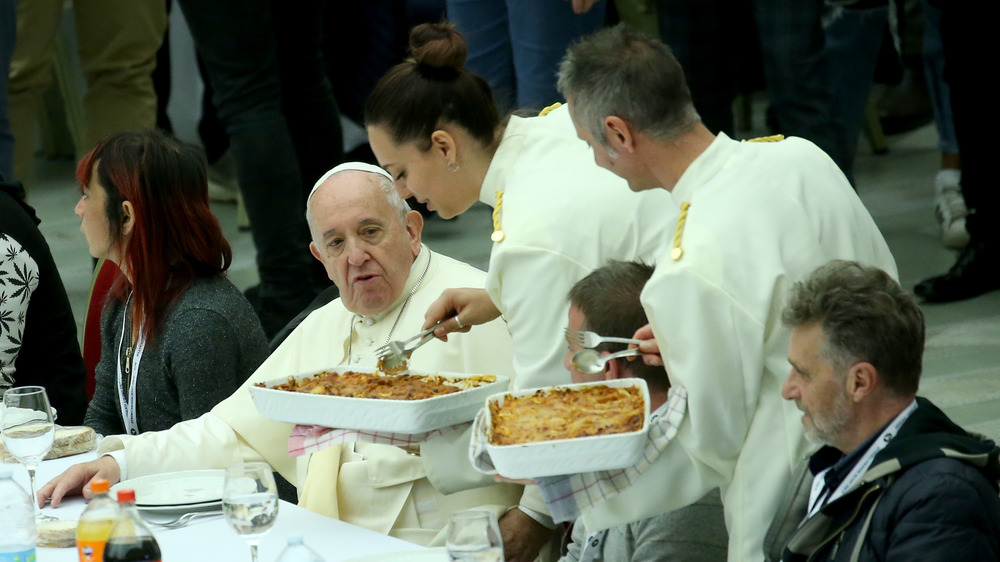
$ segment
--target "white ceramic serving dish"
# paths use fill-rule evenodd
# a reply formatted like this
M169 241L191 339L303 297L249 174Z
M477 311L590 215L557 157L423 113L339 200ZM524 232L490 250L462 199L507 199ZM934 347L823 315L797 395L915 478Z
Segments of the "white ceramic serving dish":
M507 377L497 375L495 382L449 394L418 400L398 400L344 397L277 390L272 387L289 382L289 377L265 381L265 387L251 386L253 401L261 415L274 421L327 427L412 434L434 430L472 420L486 397L506 389L509 381ZM296 379L312 377L321 372L374 372L374 368L348 367L344 366L290 377ZM457 378L467 378L475 375L444 372L429 372L410 370L411 375L438 375Z
M535 478L624 468L638 463L642 455L649 427L650 407L648 388L644 380L635 378L608 381L563 385L548 387L541 390L553 390L563 388L581 388L593 386L605 386L617 388L639 387L644 403L644 418L641 430L625 433L611 434L510 445L493 445L490 441L492 429L492 420L489 406L492 401L502 403L506 398L532 394L540 389L534 389L500 393L490 396L486 401L486 414L483 419L487 440L486 449L498 474L508 478L518 479Z

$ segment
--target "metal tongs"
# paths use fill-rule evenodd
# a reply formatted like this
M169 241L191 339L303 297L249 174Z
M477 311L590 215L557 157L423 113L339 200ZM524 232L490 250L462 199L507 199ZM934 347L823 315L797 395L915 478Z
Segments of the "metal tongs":
M378 358L378 366L379 370L386 373L405 372L408 367L408 359L415 350L434 338L434 331L439 324L435 325L406 340L398 341L392 341L376 349L375 353Z

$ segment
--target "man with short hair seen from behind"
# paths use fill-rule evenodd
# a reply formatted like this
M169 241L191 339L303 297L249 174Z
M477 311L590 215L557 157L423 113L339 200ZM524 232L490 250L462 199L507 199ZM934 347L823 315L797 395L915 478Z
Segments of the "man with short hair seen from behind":
M572 530L572 541L560 562L577 562L585 560L598 560L606 562L725 562L728 542L720 496L717 488L690 506L602 531L588 532L582 520L577 520ZM608 264L592 272L575 284L569 294L568 330L589 330L603 336L628 337L648 322L638 297L655 268L642 263L611 260ZM574 383L631 378L640 378L646 381L650 396L650 410L654 413L666 403L670 384L661 366L646 365L643 361L619 358L608 361L603 371L595 375L581 373L573 367L571 359L583 347L569 343L564 364ZM594 349L606 354L626 349L626 343L602 343Z

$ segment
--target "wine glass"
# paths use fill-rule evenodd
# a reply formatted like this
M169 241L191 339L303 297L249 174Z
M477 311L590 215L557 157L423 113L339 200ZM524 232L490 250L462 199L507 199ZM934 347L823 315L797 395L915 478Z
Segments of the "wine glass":
M54 440L54 420L45 389L39 386L25 386L8 389L3 396L4 409L0 423L0 433L6 448L10 454L26 467L29 475L31 494L36 522L53 521L57 518L42 514L38 504L35 483L35 474L37 466L50 450Z
M222 500L223 512L228 523L237 533L245 538L250 546L252 561L258 562L258 539L273 526L278 514L278 494L271 467L265 462L252 462L243 464L232 465L226 469Z
M446 548L450 562L500 562L504 561L503 543L497 520L492 512L483 510L467 510L454 513L450 516L446 540Z

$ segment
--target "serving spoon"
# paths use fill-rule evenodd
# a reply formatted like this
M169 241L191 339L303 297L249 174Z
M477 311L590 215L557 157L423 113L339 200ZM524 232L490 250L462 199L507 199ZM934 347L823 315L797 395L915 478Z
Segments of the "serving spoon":
M642 352L637 348L633 348L605 355L601 355L599 351L592 349L583 349L575 353L571 358L571 362L575 370L583 374L591 375L599 373L603 371L608 361L618 358L642 355Z

